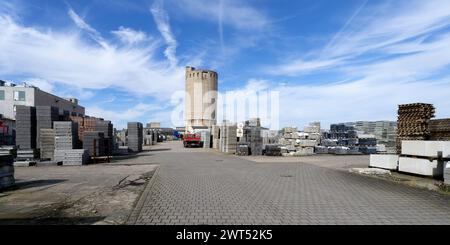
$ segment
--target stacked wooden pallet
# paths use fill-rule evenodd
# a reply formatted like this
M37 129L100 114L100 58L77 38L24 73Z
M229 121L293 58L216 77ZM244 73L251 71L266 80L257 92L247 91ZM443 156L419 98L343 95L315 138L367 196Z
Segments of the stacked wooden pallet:
M15 184L14 173L14 167L13 165L14 159L12 155L0 155L0 189L7 188L12 186Z
M398 113L397 128L397 153L401 155L401 141L406 140L426 140L430 138L430 132L429 127L430 119L434 117L435 113L435 109L432 104L418 103L410 104L399 105Z
M40 151L41 159L48 160L52 160L54 159L55 141L55 133L53 129L40 129Z
M430 134L430 139L433 140L446 141L450 141L450 119L438 119L436 120L430 120L429 126Z

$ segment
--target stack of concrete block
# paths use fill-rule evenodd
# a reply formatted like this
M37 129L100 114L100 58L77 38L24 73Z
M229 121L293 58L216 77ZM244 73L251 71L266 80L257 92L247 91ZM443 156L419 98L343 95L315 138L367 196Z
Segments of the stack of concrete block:
M314 149L314 153L319 154L326 154L330 153L328 151L328 147L324 146L315 146Z
M265 146L265 155L268 156L282 156L282 152L281 147L280 145L273 144L269 144Z
M14 159L12 155L0 155L0 189L7 188L12 186L15 184L14 171L14 167L13 162L14 164Z
M137 122L129 122L128 125L128 134L127 138L128 144L129 149L133 152L140 152L142 151L143 139L143 126L141 123Z
M236 153L237 143L237 126L235 125L230 124L226 124L221 127L220 150L222 152L229 153L233 154Z
M39 148L41 144L40 139L41 128L42 129L52 129L53 127L53 122L58 121L59 119L59 109L55 107L47 106L37 106L36 109L36 124L37 138L36 143L37 141L37 147Z
M248 143L250 148L250 154L255 156L262 155L263 151L263 140L262 136L261 129L260 127L246 126L244 129L244 137L241 139L243 143L244 142Z
M208 130L203 130L200 132L201 140L203 143L203 148L211 148L211 132Z
M397 154L401 154L402 150L402 141L407 140L428 140L430 137L430 132L429 127L430 119L435 116L435 109L432 104L417 103L413 104L409 104L399 105L398 113L397 128Z
M84 149L73 149L69 150L65 150L55 151L55 158L57 162L62 162L64 167L65 166L79 166L83 165L88 164L90 158L89 157L88 151Z
M77 147L78 137L78 125L75 123L70 121L68 122L54 122L55 144L55 150L69 150L73 149Z
M27 106L20 106L19 104L16 108L16 144L19 149L35 149L37 145L36 144L36 108Z
M439 119L435 120L430 120L429 126L430 134L430 140L439 141L450 141L450 119Z
M85 117L81 116L70 116L70 121L75 122L78 127L78 139L80 148L83 147L84 137L84 132L86 131L85 126L85 122L84 122ZM89 130L87 131L92 131L93 129Z
M113 123L112 125L111 121L97 121L97 122L94 128L94 131L101 132L103 132L105 137L103 146L104 148L103 150L107 156L112 154L113 146ZM144 143L142 137L142 144ZM142 132L143 134L143 130L142 128Z
M397 170L398 166L399 157L398 155L386 154L374 154L370 155L370 162L369 166L374 168L378 168L390 170Z
M17 150L17 155L16 160L19 161L32 161L37 158L37 155L35 149L30 149L28 150Z
M242 156L246 156L250 155L250 147L248 143L239 143L237 147L236 154L237 155Z
M278 144L279 142L279 135L278 130L262 130L261 133L262 139L263 149L265 149L265 146L270 144L270 145L274 144Z
M39 145L40 151L40 158L46 160L52 160L54 159L55 141L55 133L53 129L40 129L40 147Z
M220 143L220 126L212 126L212 130L211 131L213 138L213 149L219 149Z
M438 160L438 152L442 152L442 158L450 158L450 141L411 141L403 140L402 143L402 155L399 159L399 171L409 173L421 175L428 176L436 177L443 176L443 171L445 162Z
M446 165L444 171L444 180L445 184L450 185L450 162L446 162L445 165Z
M103 156L105 155L104 149L106 148L103 145L105 141L104 138L104 132L90 131L88 132L84 132L84 138L83 147L87 152L88 156L92 157L96 157Z

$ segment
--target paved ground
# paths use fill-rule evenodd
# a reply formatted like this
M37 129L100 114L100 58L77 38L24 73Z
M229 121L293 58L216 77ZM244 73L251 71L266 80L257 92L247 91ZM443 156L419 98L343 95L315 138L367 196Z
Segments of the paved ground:
M201 149L182 149L180 143L166 143L129 161L136 163L143 162L152 162L160 165L154 177L147 186L129 220L129 224L208 224L212 225L227 224L381 224L450 224L450 197L434 192L414 188L386 181L353 174L328 167L335 161L339 167L339 158L327 157L327 167L321 167L316 158L299 158L299 162L280 163L256 162L233 156L225 155ZM354 166L364 165L368 163L355 158Z
M48 224L52 225L61 224L123 224L128 218L136 202L155 169L156 165L150 165L143 162L139 165L125 164L121 161L116 163L91 165L78 167L49 166L45 167L15 167L15 174L17 187L0 193L0 225L11 224Z

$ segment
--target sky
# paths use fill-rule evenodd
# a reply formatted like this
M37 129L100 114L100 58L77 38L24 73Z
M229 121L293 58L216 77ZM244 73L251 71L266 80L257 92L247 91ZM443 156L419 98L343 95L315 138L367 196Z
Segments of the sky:
M160 121L166 127L182 126L172 120L172 114L177 105L176 92L184 89L185 65L218 71L219 75L219 93L238 92L278 91L279 95L279 125L302 127L312 121L321 121L324 126L334 123L362 120L396 120L397 104L420 102L435 104L437 118L450 117L450 0L344 0L340 1L318 0L246 0L65 0L0 0L0 79L20 83L25 82L63 97L77 97L86 109L86 114L112 120L117 128L124 128L127 121Z

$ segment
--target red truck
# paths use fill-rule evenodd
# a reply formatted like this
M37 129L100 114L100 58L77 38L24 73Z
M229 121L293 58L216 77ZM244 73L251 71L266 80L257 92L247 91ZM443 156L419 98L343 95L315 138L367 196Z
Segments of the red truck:
M184 147L203 147L203 141L202 143L200 134L186 134L183 139Z

